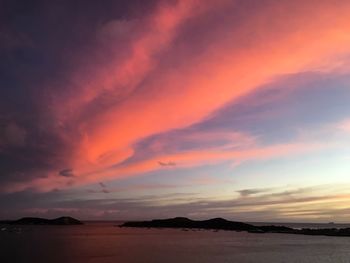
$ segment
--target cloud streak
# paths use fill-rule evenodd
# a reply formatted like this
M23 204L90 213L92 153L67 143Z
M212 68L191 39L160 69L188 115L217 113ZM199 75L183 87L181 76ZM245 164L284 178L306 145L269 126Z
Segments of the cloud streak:
M348 221L350 216L349 209L347 204L350 197L348 193L348 186L330 185L321 185L301 188L284 186L268 189L254 189L254 194L247 196L240 195L212 198L204 198L197 194L180 192L164 195L142 196L138 198L129 198L81 199L73 196L68 200L54 200L52 193L21 194L22 196L15 201L11 200L16 209L10 207L7 211L1 211L2 218L6 212L7 218L25 215L49 217L57 216L63 213L81 217L85 219L115 219L128 220L129 218L146 219L155 217L184 216L195 218L208 218L216 216L222 216L233 220L254 221L267 221L276 220L282 222L299 222L303 220L307 222L327 222L331 221L344 222ZM27 206L28 196L31 201L37 198L36 207ZM2 202L8 202L10 198L6 197ZM330 189L336 190L337 194L330 192ZM248 189L237 190L241 192Z

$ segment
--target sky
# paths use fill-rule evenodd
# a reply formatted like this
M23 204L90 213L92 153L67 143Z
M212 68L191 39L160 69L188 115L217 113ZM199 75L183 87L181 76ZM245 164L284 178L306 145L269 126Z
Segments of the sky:
M350 222L350 1L340 0L216 0L107 0L103 1L83 0L0 0L0 219L13 219L25 216L55 217L67 215L86 220L132 220L184 216L196 219L216 217L245 221L302 222Z

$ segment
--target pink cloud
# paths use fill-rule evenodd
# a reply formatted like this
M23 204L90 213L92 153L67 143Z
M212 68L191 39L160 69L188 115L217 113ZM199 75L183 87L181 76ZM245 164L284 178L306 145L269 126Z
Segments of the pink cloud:
M350 133L350 120L345 120L338 124L338 129L344 132L349 133Z
M72 125L79 135L72 154L66 161L74 171L77 179L59 177L56 170L31 182L14 184L9 190L16 191L31 187L44 191L58 187L66 187L152 171L159 168L158 160L170 160L180 167L188 167L231 160L239 162L249 159L261 159L278 157L317 149L321 145L310 143L301 143L266 146L252 145L247 149L231 150L227 148L183 152L154 156L142 161L124 166L120 164L135 154L135 144L152 135L186 127L203 120L216 110L282 75L310 70L332 70L339 65L339 57L350 52L349 18L350 3L341 1L336 5L327 1L320 1L316 4L306 1L281 1L241 15L242 19L237 22L235 15L228 16L225 10L236 11L236 6L230 1L177 1L175 5L160 5L152 14L133 20L111 21L103 26L97 34L98 39L93 54L87 53L71 62L77 66L68 81L72 91L68 95L59 93L53 95L52 118L61 125ZM201 52L196 52L197 45L182 35L185 26L202 27L204 34L198 37L198 42L208 43ZM210 16L221 12L226 14L221 23L211 26L205 23ZM221 134L202 134L200 139L209 140ZM162 148L161 144L153 146Z
M238 48L230 46L237 36L229 36L221 39L209 46L207 52L200 57L190 58L182 65L175 70L171 69L157 69L158 73L156 78L150 79L145 88L145 92L136 93L123 103L111 108L94 119L89 121L86 127L88 140L83 145L84 152L88 155L88 160L106 165L122 161L128 154L120 156L119 151L130 152L133 143L143 138L153 134L187 126L205 117L214 110L265 83L278 75L312 69L316 69L327 60L332 65L331 58L348 50L349 40L346 33L348 26L340 13L344 11L337 7L321 5L315 11L311 17L302 7L297 15L302 24L294 20L294 16L286 14L285 27L281 27L277 33L266 27L272 22L267 23L263 18L270 17L273 10L268 10L242 28L242 36L252 28L256 28L263 44L253 42L249 48ZM327 25L323 19L326 14L328 18ZM212 92L214 86L217 92ZM270 38L271 35L279 38ZM344 9L348 8L347 4Z

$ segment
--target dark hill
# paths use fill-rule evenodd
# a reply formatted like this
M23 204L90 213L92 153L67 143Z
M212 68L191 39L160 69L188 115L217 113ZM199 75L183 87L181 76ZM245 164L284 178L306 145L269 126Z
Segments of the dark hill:
M254 230L257 228L254 226L249 224L238 222L230 221L220 218L208 219L210 220L197 221L182 217L175 217L177 218L165 219L160 219L149 221L143 221L127 222L121 225L121 227L138 227L161 228L191 228L214 229L231 230L240 231L245 231Z
M83 224L82 222L74 218L70 217L61 217L54 219L49 219L30 217L25 217L18 220L9 222L10 224L15 225L79 225Z
M199 228L212 229L218 229L229 230L244 231L255 230L256 228L255 226L241 222L231 221L221 218L213 218L215 219L211 219L202 221L198 221L200 226L201 225L203 226Z

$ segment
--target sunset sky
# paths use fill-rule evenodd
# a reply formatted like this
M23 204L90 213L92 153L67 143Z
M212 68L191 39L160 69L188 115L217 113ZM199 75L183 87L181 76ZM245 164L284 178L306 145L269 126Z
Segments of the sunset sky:
M335 222L350 222L350 1L344 0L108 0L52 0L0 0L0 219L13 219L24 216L54 217L68 215L83 219L100 219L117 220L185 216L196 219L218 217L244 221Z

